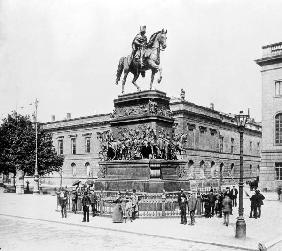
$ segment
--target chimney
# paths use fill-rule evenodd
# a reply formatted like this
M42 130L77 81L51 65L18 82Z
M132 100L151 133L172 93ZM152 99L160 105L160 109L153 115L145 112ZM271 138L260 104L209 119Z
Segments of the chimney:
M66 119L69 120L71 119L71 113L67 113L67 115Z
M214 110L214 103L210 103L210 109Z
M55 115L51 115L51 122L55 122Z

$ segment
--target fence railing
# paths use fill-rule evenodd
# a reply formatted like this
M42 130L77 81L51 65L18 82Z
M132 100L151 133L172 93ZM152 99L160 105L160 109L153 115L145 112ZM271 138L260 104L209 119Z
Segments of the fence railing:
M174 193L160 194L138 193L138 210L137 217L143 218L158 217L175 217L180 215L180 211L178 203L178 194ZM95 207L97 211L97 215L104 216L111 216L113 212L114 208L116 204L111 201L115 200L118 196L118 193L115 191L104 191L100 192L95 192L97 199ZM82 205L81 201L83 196L79 196L76 202L72 200L70 194L68 194L67 198L68 202L67 205L67 209L70 213L73 207L73 203L76 203L76 208L78 213L82 211ZM196 215L201 216L203 213L203 202L200 198L197 202L201 204L196 211ZM57 210L60 210L59 197L57 197ZM207 192L208 190L204 191Z

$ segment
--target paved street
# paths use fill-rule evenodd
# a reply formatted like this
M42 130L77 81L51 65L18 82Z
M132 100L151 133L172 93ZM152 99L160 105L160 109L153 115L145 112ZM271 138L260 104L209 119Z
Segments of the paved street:
M148 237L140 235L121 233L106 230L102 230L90 228L85 228L77 226L73 226L28 220L24 220L10 217L1 217L0 218L1 229L0 230L0 241L2 250L157 250L185 250L198 251L209 250L211 251L232 250L236 249L226 249L225 247L221 248L217 246L195 243L183 241L166 239L155 237Z
M60 214L55 211L56 205L56 197L47 195L45 196L8 194L0 193L0 198L1 202L0 209L0 243L2 250L106 250L221 250L235 250L229 246L240 247L236 250L256 250L258 242L265 242L270 241L282 235L282 229L281 225L282 219L281 213L282 206L281 202L271 200L265 201L262 213L262 218L257 220L248 218L247 215L249 211L249 200L245 200L247 231L247 239L243 241L235 239L234 236L237 208L231 219L231 223L229 227L223 226L222 219L216 218L207 219L203 218L197 219L195 226L185 226L179 224L179 219L139 219L132 223L122 224L113 224L110 218L99 217L91 218L89 223L81 223L82 215L69 214L67 219L60 218ZM203 243L213 243L214 245Z

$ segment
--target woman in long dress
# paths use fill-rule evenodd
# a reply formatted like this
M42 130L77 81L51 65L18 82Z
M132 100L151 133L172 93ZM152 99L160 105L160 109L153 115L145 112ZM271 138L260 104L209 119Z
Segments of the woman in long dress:
M197 193L197 198L196 211L196 215L202 215L202 196L199 190Z
M113 223L121 223L123 222L123 218L122 201L121 195L119 192L117 199L112 202L117 204L114 207L112 215L112 219Z

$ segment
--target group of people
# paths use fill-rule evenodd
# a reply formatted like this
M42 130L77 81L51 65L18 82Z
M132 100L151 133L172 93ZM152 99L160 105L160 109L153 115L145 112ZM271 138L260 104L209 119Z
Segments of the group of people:
M187 211L187 207L191 220L190 225L195 225L195 213L198 215L203 215L207 218L212 218L210 217L216 216L220 217L224 216L224 223L227 227L229 223L229 215L232 214L232 207L237 206L237 201L238 191L234 185L232 189L228 187L223 191L217 191L211 187L210 191L207 193L202 193L193 191L188 194L188 197L184 192L183 188L178 195L178 202L180 210L181 221L180 224L187 224L187 216L186 218Z
M63 218L67 218L67 206L69 202L68 197L70 197L71 201L72 208L72 212L76 214L79 209L79 212L81 207L83 211L83 218L82 222L89 222L89 218L90 206L92 210L92 216L94 217L97 213L97 207L98 199L93 188L89 187L80 187L78 186L75 188L70 192L66 189L65 188L61 188L59 192L57 193L58 197L58 201L61 208L62 219Z
M251 205L251 209L249 218L254 218L256 219L261 217L261 206L264 205L263 199L264 201L265 197L265 196L261 194L260 190L257 189L252 196L250 196Z
M118 196L115 200L111 201L116 204L113 210L112 217L113 222L116 223L122 223L122 222L126 223L127 220L130 220L131 222L136 219L136 215L138 211L138 200L139 202L138 196L135 189L133 189L132 194L131 196L127 190L124 195L120 192L118 192Z

